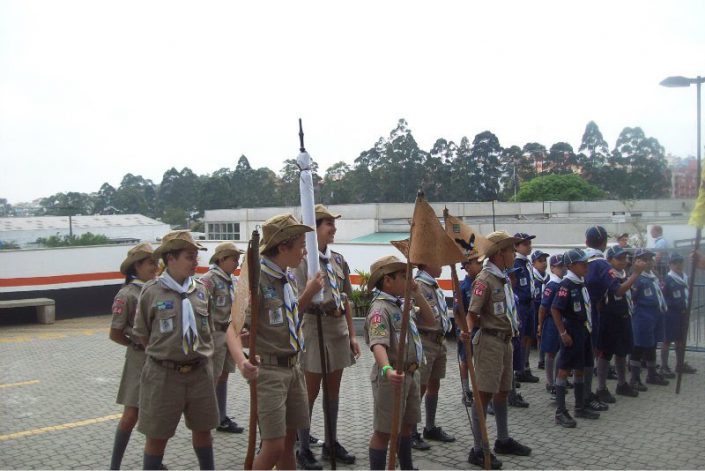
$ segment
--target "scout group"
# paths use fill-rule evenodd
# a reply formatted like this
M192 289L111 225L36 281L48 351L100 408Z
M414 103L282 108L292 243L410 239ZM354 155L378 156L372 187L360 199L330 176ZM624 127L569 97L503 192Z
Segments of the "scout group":
M110 339L128 347L117 400L125 409L116 431L110 469L119 469L134 425L146 436L143 469L166 469L161 460L183 414L201 469L215 469L211 430L239 433L244 430L226 416L227 377L237 369L247 380L257 379L258 426L261 443L254 461L254 469L323 469L310 446L321 443L309 434L310 417L323 380L316 317L321 316L327 367L329 429L320 456L352 465L356 458L336 440L340 385L343 371L360 356L348 298L351 293L348 265L342 255L329 249L335 238L337 215L317 204L315 229L322 271L308 280L305 258L305 232L315 231L289 214L272 217L262 227L256 346L259 362L247 358L249 314L240 333L230 326L236 280L233 275L242 253L232 242L219 244L210 258L210 270L198 279L194 277L202 247L186 230L166 234L157 249L144 242L132 248L120 268L126 280L113 302ZM532 234L489 233L485 249L471 251L463 266L467 273L461 287L471 333L458 333L460 362L468 359L460 341L471 339L478 391L471 392L464 367L462 403L468 408L479 396L485 411L495 415L497 435L491 458L492 469L501 469L502 463L494 454L529 456L532 450L509 436L507 406L529 407L516 389L523 382L539 382L528 367L532 343L540 345L539 368L545 370L547 392L556 403L555 422L561 427L576 428L577 419L595 420L616 400L605 384L614 364L617 380L615 394L632 399L649 387L666 385L673 375L668 365L669 345L683 343L683 320L689 294L681 256L671 254L668 274L660 280L653 272L654 253L641 248L629 253L619 246L609 247L606 229L596 225L586 230L586 247L552 255L532 248ZM428 441L451 442L456 439L435 423L439 388L446 371L445 336L452 328L444 293L436 281L443 267L418 265L412 286L413 306L408 329L405 370L399 374L395 369L406 277L406 262L391 254L372 263L367 287L376 294L365 322L364 338L375 359L369 376L373 393L372 434L369 443L369 469L385 469L392 424L393 389L402 387L401 420L398 458L401 469L413 469L412 449L429 449ZM473 445L467 461L482 468L483 452L477 408L472 408ZM423 398L426 420L421 433L417 431ZM567 390L573 390L574 406L572 414L566 402ZM656 366L657 342L662 342L660 369ZM685 363L674 366L685 374L695 371ZM592 387L594 366L597 373L597 390ZM312 302L321 291L322 302Z

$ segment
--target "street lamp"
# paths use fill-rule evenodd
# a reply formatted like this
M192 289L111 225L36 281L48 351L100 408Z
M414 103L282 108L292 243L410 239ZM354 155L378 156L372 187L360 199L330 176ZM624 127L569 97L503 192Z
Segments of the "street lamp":
M697 94L697 162L697 178L700 182L701 174L701 84L705 82L705 78L700 76L694 78L690 78L679 76L671 76L660 82L660 85L667 87L688 87L692 84L696 84Z

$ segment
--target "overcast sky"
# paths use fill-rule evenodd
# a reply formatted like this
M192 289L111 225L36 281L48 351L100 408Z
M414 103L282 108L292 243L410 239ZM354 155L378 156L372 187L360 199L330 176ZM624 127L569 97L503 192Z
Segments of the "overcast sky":
M353 1L347 2L194 2L0 1L0 195L14 204L62 191L96 192L104 181L117 187L124 173L132 172L159 182L165 169L188 166L199 175L234 165L242 153L255 165L280 170L284 159L295 157L298 150L297 117L303 117L307 148L323 170L340 159L350 163L381 136L386 136L400 118L405 117L421 147L428 150L439 136L456 141L490 129L505 147L535 140L547 146L565 140L577 148L587 121L596 120L611 148L624 126L640 126L675 156L696 155L696 88L668 89L657 84L668 75L705 75L705 1L468 2Z

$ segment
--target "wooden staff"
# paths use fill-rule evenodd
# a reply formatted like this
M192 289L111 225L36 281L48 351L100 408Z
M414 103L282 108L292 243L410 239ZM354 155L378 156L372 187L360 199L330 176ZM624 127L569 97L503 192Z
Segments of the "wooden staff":
M249 338L249 360L251 364L257 366L256 348L257 328L260 306L259 305L259 280L260 274L259 243L260 237L259 232L255 229L248 244L247 254L248 274L251 308L251 318ZM251 470L253 466L256 444L258 417L257 382L256 378L249 381L250 397L250 411L248 437L248 446L244 466L244 470Z
M688 281L688 286L689 294L683 329L683 339L682 346L676 345L676 351L677 365L681 365L677 372L676 390L676 394L680 393L683 371L683 367L685 360L685 344L687 340L690 319L690 315L692 308L694 296L694 284L698 259L694 256L691 260L691 267L690 278ZM700 247L702 232L702 228L698 227L696 231L695 250L696 254ZM701 181L701 188L702 186L702 179Z

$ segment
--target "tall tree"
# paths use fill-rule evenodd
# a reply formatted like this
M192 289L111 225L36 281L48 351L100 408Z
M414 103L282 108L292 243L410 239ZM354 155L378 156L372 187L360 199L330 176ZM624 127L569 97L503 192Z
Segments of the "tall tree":
M587 125L583 134L579 151L585 158L585 163L593 167L598 167L607 163L609 159L610 155L609 147L602 134L598 126L594 121L590 121Z
M541 144L535 142L531 142L524 145L523 150L524 157L528 160L533 164L535 170L535 174L541 174L545 173L544 164L546 160L548 154L545 146Z
M473 141L470 153L470 159L473 164L469 176L470 184L474 191L475 195L474 201L488 201L495 200L499 197L501 172L500 163L500 157L502 150L498 139L494 134L489 131L485 131L476 135Z
M158 216L157 212L156 197L157 189L155 184L149 179L145 179L141 176L128 173L123 178L120 185L116 191L113 199L115 208L120 212L124 214L131 214L133 213L146 215L152 217Z
M670 194L670 172L666 161L664 148L660 144L656 138L646 137L641 127L625 127L618 137L611 161L612 166L616 171L626 175L625 179L620 182L615 179L610 180L616 185L610 190L621 198L637 199L642 198L652 199L666 196Z
M559 174L566 174L575 172L580 170L578 164L576 156L571 145L565 142L558 142L551 146L544 164L544 173Z
M95 214L113 214L117 211L114 205L114 201L116 190L114 187L106 182L103 184L95 195Z
M321 186L320 193L320 201L324 204L337 204L349 202L352 198L352 193L350 185L346 184L346 178L351 170L350 166L342 160L334 164L326 170Z

